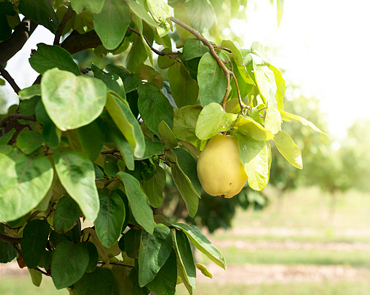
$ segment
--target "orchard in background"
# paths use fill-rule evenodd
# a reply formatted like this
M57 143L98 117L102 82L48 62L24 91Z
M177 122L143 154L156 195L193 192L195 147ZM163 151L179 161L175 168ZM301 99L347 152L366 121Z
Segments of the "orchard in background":
M165 185L172 181L186 206L188 218L196 216L202 189L197 173L197 159L209 139L221 133L231 135L239 148L239 160L248 178L247 186L256 191L262 191L268 185L272 158L270 141L274 143L283 157L296 168L302 169L301 152L288 133L281 130L282 121L297 121L321 132L316 126L299 116L284 111L285 82L279 70L265 59L261 45L254 43L250 49L241 49L236 42L221 39L220 31L228 25L224 20L240 16L246 8L247 1L181 0L134 0L7 1L0 2L2 23L0 27L0 71L3 83L9 83L18 95L20 102L1 117L0 152L0 263L7 263L16 258L20 267L28 267L34 285L39 286L43 275L52 277L56 289L68 288L71 294L176 294L176 284L183 283L191 295L196 285L196 267L206 276L212 277L206 266L195 262L192 250L192 245L221 267L225 268L225 258L194 225L176 222L156 213L166 201ZM55 35L53 46L40 43L27 62L40 74L33 84L21 90L16 83L22 76L6 71L6 63L24 44L37 26L44 26ZM112 62L104 65L92 63L91 51L98 55L110 55ZM279 22L282 14L281 0L277 0L277 16Z

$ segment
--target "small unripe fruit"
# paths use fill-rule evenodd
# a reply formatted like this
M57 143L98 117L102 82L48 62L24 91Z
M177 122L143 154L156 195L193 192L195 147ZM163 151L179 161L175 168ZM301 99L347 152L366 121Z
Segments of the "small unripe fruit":
M203 188L209 195L230 198L239 193L244 186L248 178L239 157L240 152L237 141L234 137L217 134L209 140L206 146L200 155L197 164L197 169L198 177Z

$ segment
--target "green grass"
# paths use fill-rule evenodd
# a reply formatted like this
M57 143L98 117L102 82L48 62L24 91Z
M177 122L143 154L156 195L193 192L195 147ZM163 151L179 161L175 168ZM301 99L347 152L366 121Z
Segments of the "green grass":
M311 295L315 294L322 295L368 295L370 288L370 281L360 280L362 281L348 282L331 282L327 281L318 283L296 282L287 284L283 283L264 284L252 285L241 285L243 284L231 285L205 284L198 284L194 293L194 295L207 295L211 294L220 295L218 294L229 295ZM187 292L183 286L179 286L177 294L180 295L187 295Z
M255 250L239 249L233 246L226 248L222 248L221 251L228 265L255 264L269 264L298 265L300 264L305 265L348 265L354 267L370 267L370 258L369 251L365 250L347 251L336 251L316 249L308 250L296 249L298 250L274 249L261 249ZM199 260L202 263L208 263L209 259L205 255L200 255Z
M67 295L70 293L66 289L62 290L56 290L51 278L46 277L44 276L40 287L34 286L31 281L30 276L21 275L19 276L0 277L0 294L3 295Z

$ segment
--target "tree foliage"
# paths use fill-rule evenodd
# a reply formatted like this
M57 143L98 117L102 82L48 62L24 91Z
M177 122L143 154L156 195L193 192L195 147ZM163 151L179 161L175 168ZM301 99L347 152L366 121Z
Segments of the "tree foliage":
M196 172L196 161L207 140L220 132L231 133L238 142L241 162L249 178L248 186L255 191L262 191L269 181L272 157L270 141L274 142L282 156L293 166L302 169L301 152L289 134L281 130L282 121L296 120L319 131L313 124L284 110L285 82L279 70L264 58L259 43L246 50L231 40L220 40L220 30L227 24L219 22L226 8L233 17L244 10L248 1L178 0L165 1L143 0L73 0L41 1L22 0L0 2L2 17L0 52L1 74L19 96L20 102L1 118L0 159L0 261L5 263L17 258L20 267L27 267L38 286L42 275L51 276L57 289L68 288L71 294L147 294L151 291L157 294L175 294L177 283L183 283L192 295L196 282L196 267L206 275L210 275L205 266L195 263L191 244L221 268L225 268L225 258L195 226L172 221L156 213L165 201L163 192L170 176L187 209L186 219L194 217L197 213L202 191ZM44 26L56 36L52 46L40 42L29 59L30 66L40 74L34 84L21 90L4 65L22 46L37 26ZM112 63L102 65L93 63L88 51L103 55L109 54ZM282 13L282 1L278 1L278 20Z

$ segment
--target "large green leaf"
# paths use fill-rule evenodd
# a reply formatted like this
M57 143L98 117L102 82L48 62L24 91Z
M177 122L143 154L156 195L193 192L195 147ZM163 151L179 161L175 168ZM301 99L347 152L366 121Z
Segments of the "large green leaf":
M74 74L54 68L45 72L41 81L42 99L46 110L51 119L59 129L63 130L74 129L87 125L96 119L102 113L106 100L106 85L100 80L95 78L82 76L75 76Z
M205 254L208 258L218 265L224 269L226 269L226 264L224 258L220 252L203 234L195 225L189 225L181 223L173 223L171 225L183 231L190 240L198 250Z
M56 248L53 252L51 268L51 272L53 281L55 286L58 290L68 287L77 282L81 279L84 274L89 262L89 253L87 249L83 243L75 244L66 240L63 240L57 244Z
M73 8L78 14L80 13L85 9L93 14L101 13L99 12L102 10L105 0L91 0L87 1L83 0L71 0L71 4Z
M59 23L58 18L51 3L46 0L40 0L36 1L32 0L20 0L18 6L19 11L26 17L30 19L36 23L43 25L53 33L58 29Z
M272 139L275 135L270 131L265 128L257 122L250 117L246 116L239 116L234 125L233 126L237 132L242 134L251 136L253 139L261 141L266 141Z
M186 60L195 59L193 58L202 57L205 53L209 52L209 48L203 44L200 40L196 39L188 39L185 43L183 49L183 53L181 57L181 59Z
M76 283L74 285L78 294L79 295L112 295L113 293L114 282L114 278L111 270L107 268L102 267L98 267L91 273L85 273L81 279Z
M240 153L240 159L244 167L246 173L248 177L248 184L253 190L261 191L265 188L269 181L271 160L271 149L269 141L258 141L246 135L235 133L234 135L238 142Z
M198 67L198 73L197 77L199 86L199 97L201 105L204 106L212 102L221 103L224 97L226 91L227 83L226 77L223 71L211 54L207 52L203 56L200 61Z
M121 234L123 223L125 219L126 211L125 205L120 195L115 192L110 192L106 190L99 191L100 204L100 208L98 216L94 223L97 235L103 246L108 248L114 245L117 241Z
M295 167L299 169L303 169L303 167L301 151L290 136L289 134L284 131L281 131L275 135L274 139L273 139L279 151L288 162Z
M192 289L195 288L196 282L196 271L195 264L189 241L186 235L182 231L174 230L173 232L174 244L174 248L176 253L177 259L177 268L178 274L188 290L191 295L192 293Z
M164 266L160 270L156 276L147 286L148 289L156 294L167 295L173 295L176 293L177 273L177 264L176 255L173 249L171 253Z
M206 140L221 132L228 131L232 126L237 118L237 114L226 113L220 104L216 103L210 103L204 107L199 116L196 127L196 134L199 139Z
M134 218L148 233L153 234L154 228L155 228L155 224L153 216L153 212L148 204L148 199L144 192L141 188L138 180L130 174L122 172L118 172L117 174L121 179L124 185L126 194L127 195L131 210Z
M142 37L136 34L133 38L134 40L129 53L126 60L126 66L128 70L134 72L139 64L145 62L148 56L145 45L144 45Z
M99 199L95 183L95 171L92 163L85 155L73 150L56 150L54 153L55 165L56 171L62 185L73 199L77 202L87 219L93 222L97 217L99 210Z
M105 48L112 50L119 46L124 38L127 28L131 21L131 13L127 3L119 0L106 0L100 13L93 16L94 22L94 28Z
M165 121L168 126L172 128L173 114L173 108L161 91L153 84L141 84L138 88L139 99L138 104L139 110L144 122L149 129L154 132L158 134L158 125L162 122L160 121Z
M129 108L126 105L109 93L108 92L106 107L110 115L118 128L125 137L129 143L136 158L140 158L144 155L145 151L145 139L139 124Z
M140 249L139 262L139 285L142 287L146 285L153 280L166 261L170 255L172 251L172 235L170 229L166 225L162 224L156 224L154 231L152 235L144 231L142 234L141 240L142 244Z
M161 0L146 0L147 6L148 4L149 11L153 18L160 26L166 25L166 20L172 16L172 9L167 5L167 1Z
M152 177L147 180L143 180L142 186L149 200L150 205L156 208L157 208L162 204L163 198L163 193L165 188L166 180L166 175L165 171L161 167L157 165L156 168L156 172Z
M0 222L11 221L15 220L26 214L32 209L37 206L48 192L53 180L53 170L50 161L44 156L26 156L18 150L8 146L0 145L0 185L1 189L0 200Z
M158 25L150 16L148 13L147 9L145 8L146 2L145 0L127 0L127 2L132 12L136 14L139 18L143 19L145 22L154 27L157 27Z
M143 230L139 229L132 228L124 234L119 243L120 248L121 250L126 252L127 256L134 259L139 257L140 248L141 240L141 235Z
M53 220L54 222L54 230L58 233L63 234L70 230L77 224L77 220L82 213L80 208L76 202L72 198L68 196L64 196L58 201Z
M81 146L84 152L88 157L91 161L95 161L100 154L105 140L105 130L104 130L100 120L98 119L85 126L78 128L77 131Z
M21 245L23 256L24 261L28 268L34 268L38 265L45 250L46 244L48 239L50 227L46 220L33 220L28 222L25 227L23 231L23 237L21 241Z
M263 64L258 63L253 60L253 65L254 73L259 91L262 96L265 100L267 107L265 122L265 128L269 130L275 134L280 131L281 127L281 118L276 97L277 87L274 74L267 64Z
M48 70L55 68L58 68L59 70L68 71L76 75L80 75L81 73L78 65L74 62L73 58L69 52L61 47L55 45L53 46L40 43L37 46L37 50L33 52L29 60L30 63L33 69L37 71L38 73L43 74Z
M214 23L216 18L215 13L211 4L209 0L190 0L185 2L185 6L188 18L189 18L192 27L201 32L210 29Z
M172 164L170 165L172 174L172 177L175 184L185 202L188 213L190 217L194 217L198 209L199 201L199 197L189 178L188 178L180 168L177 163L176 164Z
M181 63L176 62L170 68L168 72L168 77L171 88L171 92L178 108L180 108L186 105L192 105L196 103L198 96L199 91L199 87L197 83L189 74L185 68Z
M181 108L174 110L173 132L178 139L186 141L195 141L199 139L196 135L196 126L199 115L202 110L202 107L198 105L193 105L189 106L185 106Z

